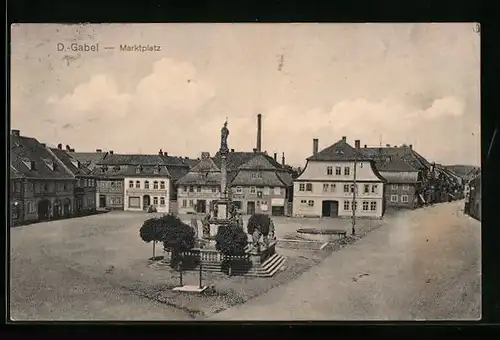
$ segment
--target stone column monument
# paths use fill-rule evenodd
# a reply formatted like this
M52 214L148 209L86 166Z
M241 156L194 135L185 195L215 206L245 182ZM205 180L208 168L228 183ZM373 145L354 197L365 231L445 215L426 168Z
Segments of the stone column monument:
M227 221L229 217L229 200L227 186L228 188L227 177L227 157L229 150L227 140L229 133L227 126L227 120L221 130L221 143L219 152L221 157L221 178L220 199L217 203L217 212L216 219L220 221Z

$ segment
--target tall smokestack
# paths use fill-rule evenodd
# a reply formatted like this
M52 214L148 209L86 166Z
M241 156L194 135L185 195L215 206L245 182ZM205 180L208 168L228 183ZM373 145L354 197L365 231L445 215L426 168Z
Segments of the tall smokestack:
M318 153L318 149L319 141L317 138L314 138L313 141L313 155L316 155Z
M282 164L284 167L285 163L285 155L283 151L282 156Z
M257 151L260 152L261 152L261 147L262 129L262 116L263 115L259 114L257 116Z

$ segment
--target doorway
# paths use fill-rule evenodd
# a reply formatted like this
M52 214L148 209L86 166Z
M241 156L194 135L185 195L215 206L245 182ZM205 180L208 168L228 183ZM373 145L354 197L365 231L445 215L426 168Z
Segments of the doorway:
M41 220L48 220L50 216L50 201L46 200L40 200L37 207L38 215L38 219Z
M338 201L333 201L327 200L322 202L322 217L338 217Z
M196 207L196 212L199 213L206 213L206 200L197 200Z
M144 195L143 198L143 210L147 210L148 208L151 204L151 200L149 195Z
M255 214L255 203L254 201L251 201L247 202L247 214L251 215L254 214Z
M64 201L63 208L63 213L64 217L70 217L71 213L71 200L68 198L67 197Z
M105 208L106 206L106 195L99 195L99 207L101 208Z
M55 200L53 208L53 217L54 219L58 219L58 218L62 217L62 205L60 200L58 199L56 200Z

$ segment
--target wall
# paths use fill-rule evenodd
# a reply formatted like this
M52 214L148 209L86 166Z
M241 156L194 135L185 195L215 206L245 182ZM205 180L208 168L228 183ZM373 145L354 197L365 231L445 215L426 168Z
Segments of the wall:
M385 200L388 208L403 208L412 209L417 207L415 202L416 196L416 184L407 184L406 188L404 184L398 183L395 183L386 185ZM402 196L407 196L408 199L406 203L402 201ZM391 199L392 196L397 196L397 201L393 202Z
M295 181L308 180L318 180L353 181L354 177L354 162L346 161L348 162L332 162L308 161L304 171ZM356 177L358 181L381 181L381 179L374 174L370 162L357 162L356 171ZM327 169L330 165L332 168L332 175L327 175ZM341 167L341 175L336 175L336 167ZM345 167L349 167L349 175L345 175L344 172Z
M208 212L211 202L220 198L220 190L219 186L214 185L212 186L179 186L177 190L177 209L178 213L183 214L192 213L196 213L196 205L197 200L206 200L207 213ZM192 189L194 191L189 191Z
M25 221L35 221L39 219L38 212L38 205L40 201L47 200L51 202L50 216L53 217L53 210L54 204L58 199L62 204L66 201L70 201L70 214L73 215L75 206L74 199L74 192L75 180L44 180L40 179L32 180L31 179L26 182L24 194L24 217Z
M111 179L99 178L97 182L98 183L96 193L96 207L101 208L107 208L115 210L123 210L124 204L123 202L124 198L124 183L123 179ZM100 196L104 194L106 201L106 207L101 206Z
M158 212L167 213L171 212L169 206L170 197L169 193L170 185L170 180L166 177L132 177L123 179L126 186L124 196L124 210L129 211L139 211L146 210L148 207L144 199L145 194L150 196L149 205L153 205ZM130 206L131 199L138 198L139 206ZM149 188L145 187L146 180L149 184ZM154 186L154 182L158 183L157 190ZM130 188L130 181L133 185L133 188ZM139 182L139 188L137 188L137 182ZM161 185L163 181L163 186Z
M284 187L263 187L241 186L241 192L238 192L238 186L232 186L231 189L233 202L241 202L241 210L242 214L249 214L248 207L248 202L255 202L255 213L272 214L273 200L274 202L274 206L280 207L286 210L286 190ZM260 198L257 192L262 192L262 196ZM278 190L279 189L279 194L273 190Z

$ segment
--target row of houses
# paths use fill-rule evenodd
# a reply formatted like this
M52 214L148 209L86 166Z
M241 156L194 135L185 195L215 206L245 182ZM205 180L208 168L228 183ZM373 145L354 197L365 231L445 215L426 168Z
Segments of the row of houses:
M441 165L429 162L409 145L377 147L361 147L359 139L351 147L346 137L319 151L319 139L313 139L313 151L303 168L295 169L286 164L284 153L279 163L277 152L272 156L261 150L261 118L259 114L258 120L257 147L249 152L241 152L231 149L227 157L228 189L233 200L243 214L261 213L274 215L330 217L350 217L356 211L357 216L381 218L387 209L396 208L414 209L424 205L463 198L463 185L461 177ZM161 150L156 155L116 154L112 151L78 152L68 146L49 147L33 138L21 136L19 130L11 130L11 204L14 223L66 217L94 212L99 209L132 211L155 210L159 212L207 213L220 194L221 172L221 157L218 152L213 156L203 151L199 159L171 156Z

